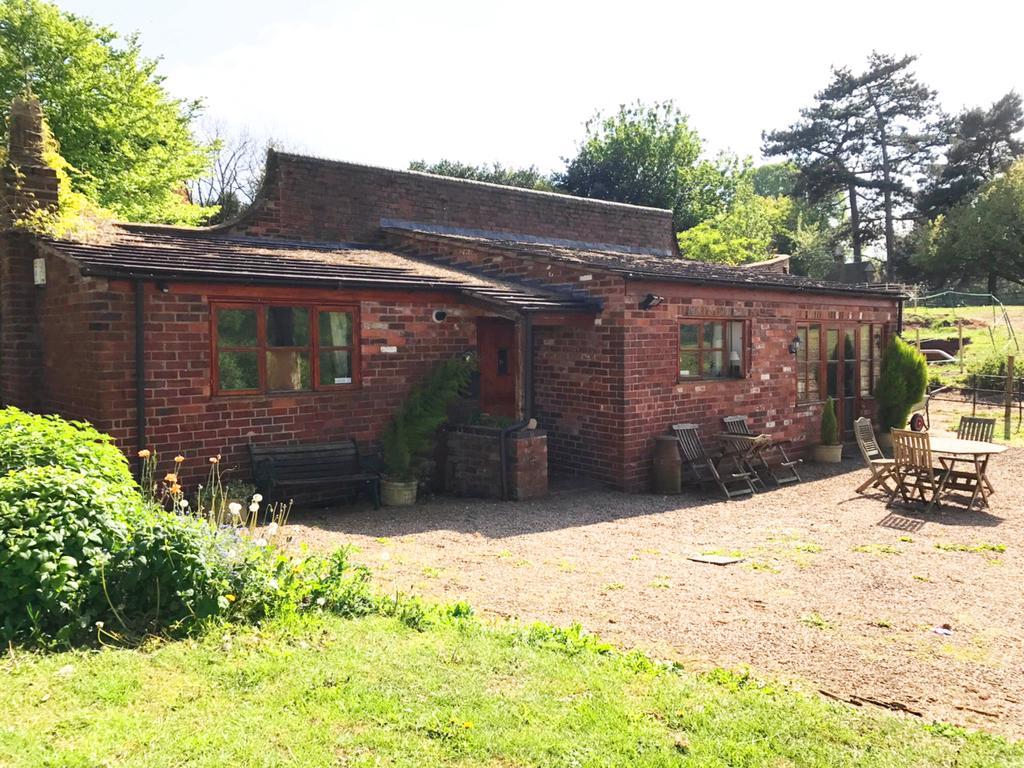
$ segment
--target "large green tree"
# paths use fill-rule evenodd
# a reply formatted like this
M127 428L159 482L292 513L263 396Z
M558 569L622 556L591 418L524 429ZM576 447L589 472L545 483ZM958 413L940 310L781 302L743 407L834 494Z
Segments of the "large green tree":
M210 148L195 141L190 128L200 103L172 98L163 86L156 61L143 56L136 36L121 37L113 30L39 0L0 0L0 117L4 118L13 96L28 90L40 99L76 190L120 217L136 221L198 223L209 213L188 200L185 183L200 176L209 164Z
M969 282L979 277L987 279L989 292L995 293L998 278L1024 285L1024 159L1019 159L1003 174L984 184L975 196L961 203L920 229L915 236L915 263L936 281Z
M410 170L451 177L468 179L515 187L547 191L554 191L554 186L551 179L534 166L523 168L506 167L497 162L486 165L474 165L446 159L433 163L428 163L424 160L414 161L409 164Z
M801 111L801 119L787 129L766 134L764 152L770 156L788 156L804 173L804 187L813 195L822 197L841 192L847 195L854 259L861 260L863 246L882 236L884 243L890 277L895 262L898 223L914 213L914 181L930 167L945 137L947 121L938 106L935 92L920 82L913 70L914 56L895 57L873 51L863 72L855 73L845 68L835 69L829 85L815 96L813 105Z
M624 105L611 115L599 114L586 123L584 137L574 157L565 159L565 169L554 177L558 187L573 195L672 209L676 228L683 231L722 212L735 193L739 177L747 165L733 156L722 155L714 159L702 158L702 141L684 115L669 101L664 103Z
M1024 104L1020 95L1011 91L987 108L977 107L963 111L955 120L945 153L945 162L936 166L921 195L919 206L921 211L930 218L947 211L970 197L985 183L1004 171L1019 157L1024 154Z

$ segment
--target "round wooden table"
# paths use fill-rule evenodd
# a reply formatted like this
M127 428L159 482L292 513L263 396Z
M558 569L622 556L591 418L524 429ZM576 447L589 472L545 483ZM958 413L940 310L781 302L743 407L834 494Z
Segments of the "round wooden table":
M967 440L954 437L929 436L930 450L936 454L941 454L940 461L945 469L955 471L955 461L972 461L974 468L975 481L965 473L960 473L962 477L953 476L946 487L973 492L969 506L973 506L980 494L983 506L988 507L988 494L995 492L986 475L988 461L990 456L1007 451L1007 446L983 441Z

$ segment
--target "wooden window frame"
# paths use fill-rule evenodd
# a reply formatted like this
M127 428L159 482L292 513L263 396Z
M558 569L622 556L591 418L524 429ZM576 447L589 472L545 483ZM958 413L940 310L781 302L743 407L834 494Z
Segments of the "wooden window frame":
M359 304L309 302L298 300L241 301L235 299L211 299L209 303L211 336L211 396L225 397L246 396L287 396L304 395L321 391L336 391L357 389L361 386L360 337L361 324ZM323 348L328 351L349 351L351 356L352 382L343 384L319 384L320 351L319 340L319 313L323 312L344 312L352 315L352 346L332 346ZM267 386L266 355L270 349L279 350L308 351L310 358L310 388L298 390L270 390ZM310 346L292 347L270 347L267 342L266 325L268 307L285 307L308 310L310 314ZM255 310L257 319L257 347L226 347L222 350L218 345L217 313L223 309ZM221 390L219 356L221 351L256 351L259 388L242 390Z
M679 320L676 329L676 370L678 382L743 380L750 375L750 321L745 319L708 317ZM740 345L740 370L738 375L709 376L704 374L704 350L711 352L721 349L723 356L723 365L729 366L728 327L731 322L741 324ZM704 347L704 337L703 326L709 324L722 324L724 348ZM679 370L679 355L684 349L697 352L698 375L683 375ZM700 326L701 330L698 334L698 346L683 348L678 337L683 326Z
M799 385L801 373L799 353L794 367L797 375L796 402L800 405L804 405L824 402L822 395L827 374L826 367L826 329L825 324L818 322L797 323L797 337L803 332L803 340L810 339L810 329L815 326L818 331L818 346L817 369L818 399L812 399L806 396L801 400ZM805 358L808 372L810 370L811 362L810 358ZM809 354L809 349L801 350L804 355ZM808 391L806 385L805 381L805 391Z
M879 353L884 350L887 339L888 325L884 323L831 323L827 321L797 322L797 336L804 330L805 338L809 337L809 329L816 326L819 331L818 369L819 396L817 400L800 398L799 382L800 372L800 359L796 361L795 370L797 379L796 398L797 405L806 405L824 402L827 397L823 394L826 390L828 356L827 331L836 329L841 334L850 328L854 329L855 358L851 362L856 365L856 395L858 399L873 398L881 361L880 356L874 354L873 342L876 331L880 337ZM861 393L860 365L864 362L870 362L870 393L866 395ZM869 348L867 357L863 357L861 331L862 326L869 328Z

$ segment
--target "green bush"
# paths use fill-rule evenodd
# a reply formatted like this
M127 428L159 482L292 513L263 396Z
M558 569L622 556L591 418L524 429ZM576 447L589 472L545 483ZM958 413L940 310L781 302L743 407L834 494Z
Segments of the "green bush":
M997 353L972 361L968 366L968 373L972 375L990 377L1006 377L1008 368L1008 359L1006 354ZM1014 379L1024 379L1024 354L1017 354L1014 361Z
M126 547L130 533L127 522L130 501L112 484L59 467L34 467L0 477L0 589L0 614L3 618L2 639L49 639L61 642L73 641L107 616L104 582L114 557Z
M99 432L87 423L67 421L56 416L42 416L26 413L15 407L0 409L0 474L29 467L60 466L94 478L127 487L134 487L134 481L125 455L113 444L112 438Z
M924 398L928 376L926 360L920 352L897 336L893 336L882 355L880 374L875 390L875 397L878 404L878 416L881 428L887 432L893 428L905 428L912 408Z
M835 409L834 400L829 396L823 408L820 433L821 441L821 445L840 445L840 440L838 426Z
M445 361L434 367L425 380L414 386L382 435L382 454L388 477L395 480L407 481L416 480L415 459L429 451L438 428L446 421L449 409L455 400L467 387L472 369L472 363L461 358L454 358Z

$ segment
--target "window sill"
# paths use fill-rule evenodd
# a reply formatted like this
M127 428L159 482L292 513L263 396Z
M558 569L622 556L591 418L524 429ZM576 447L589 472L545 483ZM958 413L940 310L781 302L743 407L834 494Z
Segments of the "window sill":
M348 385L342 385L326 386L316 390L276 391L263 392L259 391L224 392L218 392L211 394L211 400L232 400L248 398L273 399L280 398L305 398L320 395L361 390L361 384L355 383Z
M737 382L750 380L748 375L740 376L706 377L677 377L676 384L694 383L721 382Z

